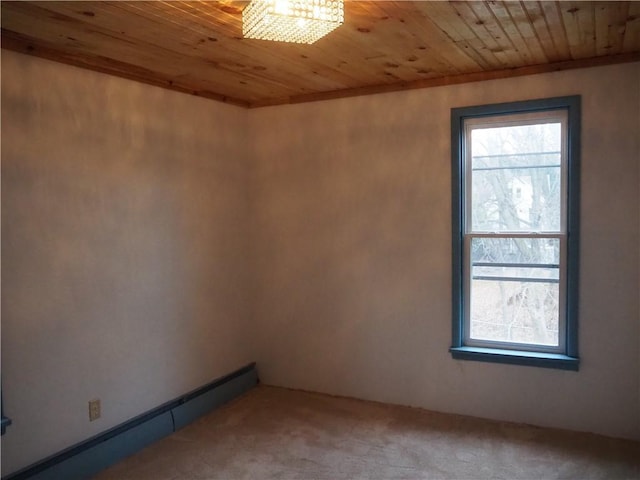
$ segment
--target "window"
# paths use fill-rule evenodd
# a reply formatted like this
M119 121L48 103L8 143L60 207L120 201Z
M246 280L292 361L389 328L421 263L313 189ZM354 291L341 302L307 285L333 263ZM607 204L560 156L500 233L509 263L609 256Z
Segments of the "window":
M452 109L453 249L453 339L451 351L454 358L578 370L577 343L578 220L580 123L580 96L573 96L511 103Z

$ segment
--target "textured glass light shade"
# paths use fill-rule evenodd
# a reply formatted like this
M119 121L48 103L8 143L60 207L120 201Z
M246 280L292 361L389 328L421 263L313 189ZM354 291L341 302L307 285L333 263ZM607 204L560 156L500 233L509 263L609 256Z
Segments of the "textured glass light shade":
M287 42L312 44L342 24L344 20L344 11L343 0L252 0L243 12L243 37L249 38Z

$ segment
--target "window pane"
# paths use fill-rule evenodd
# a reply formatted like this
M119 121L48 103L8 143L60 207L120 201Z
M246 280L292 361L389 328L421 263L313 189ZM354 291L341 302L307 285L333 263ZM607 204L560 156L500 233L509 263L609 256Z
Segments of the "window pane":
M470 338L477 340L522 343L537 345L558 345L559 315L559 239L511 238L473 238L471 245L470 312Z
M473 231L503 232L508 231L561 231L561 123L543 123L530 125L508 126L492 128L474 128L471 132L471 206Z

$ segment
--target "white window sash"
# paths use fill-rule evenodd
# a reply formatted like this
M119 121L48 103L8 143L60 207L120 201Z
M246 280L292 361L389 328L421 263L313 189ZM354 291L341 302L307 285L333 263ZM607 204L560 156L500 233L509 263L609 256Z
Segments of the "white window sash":
M469 346L552 353L564 353L566 342L567 248L568 161L567 160L568 116L566 109L560 109L501 116L470 118L465 120L463 149L464 163L464 189L463 268L463 344ZM560 231L504 231L496 232L472 230L472 171L471 132L476 128L493 128L509 126L540 124L541 123L561 123L561 182ZM490 238L557 239L560 244L559 260L558 345L543 345L537 344L474 339L470 337L471 323L471 283L472 279L471 246L472 238Z

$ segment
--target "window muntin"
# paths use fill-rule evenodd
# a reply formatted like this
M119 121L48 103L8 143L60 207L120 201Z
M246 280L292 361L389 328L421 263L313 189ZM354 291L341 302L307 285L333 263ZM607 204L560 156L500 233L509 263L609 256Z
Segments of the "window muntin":
M453 213L453 286L453 342L451 350L453 358L524 364L577 370L577 284L580 97L576 96L452 109Z

